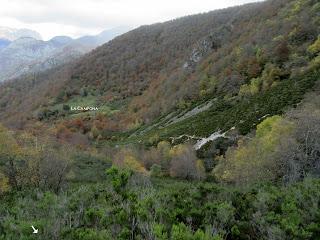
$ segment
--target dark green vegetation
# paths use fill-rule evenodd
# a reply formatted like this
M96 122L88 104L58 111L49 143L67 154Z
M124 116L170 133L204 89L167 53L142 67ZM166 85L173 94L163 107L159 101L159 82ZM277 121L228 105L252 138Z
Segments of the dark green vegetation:
M57 195L50 192L40 192L36 190L27 190L19 193L7 195L2 201L0 208L1 218L0 228L2 233L1 239L70 239L84 240L131 239L156 239L193 240L216 239L319 239L320 230L319 215L320 181L307 179L301 183L285 187L276 187L269 184L259 184L246 189L227 188L210 183L193 183L155 179L151 180L141 176L133 175L126 171L119 171L111 168L108 172L108 177L99 184L74 187ZM30 234L30 223L38 227L40 232L37 237Z
M320 71L312 71L312 72L296 77L297 78L281 82L271 89L265 92L251 96L245 99L237 99L229 100L221 99L216 101L210 110L200 113L195 116L185 120L157 130L153 130L161 140L169 140L169 137L186 134L206 137L212 133L221 130L224 132L234 127L235 127L239 130L240 134L245 135L251 131L253 127L262 121L265 116L270 116L280 114L290 107L293 107L302 100L307 90L309 90L320 77Z
M260 3L251 4L183 18L161 24L141 27L117 38L73 63L47 72L11 81L0 85L0 158L0 239L120 239L181 240L260 239L283 240L320 239L320 46L320 3L316 0L271 0ZM209 136L219 130L224 134L213 141L207 141L195 152L194 142L200 138ZM100 107L98 112L71 112L70 107L79 105ZM31 235L31 224L39 228L39 235Z

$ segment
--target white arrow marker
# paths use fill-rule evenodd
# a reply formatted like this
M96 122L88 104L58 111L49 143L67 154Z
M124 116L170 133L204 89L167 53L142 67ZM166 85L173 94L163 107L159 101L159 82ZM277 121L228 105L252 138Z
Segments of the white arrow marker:
M33 224L32 226L31 226L33 230L33 234L37 234L38 233L38 229L34 228Z

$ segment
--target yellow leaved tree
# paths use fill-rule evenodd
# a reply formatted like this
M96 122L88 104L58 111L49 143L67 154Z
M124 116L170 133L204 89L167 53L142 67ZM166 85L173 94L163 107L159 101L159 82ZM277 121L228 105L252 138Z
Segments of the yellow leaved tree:
M137 157L137 153L129 149L121 149L116 155L114 159L113 160L113 164L117 166L117 167L129 169L135 172L145 174L149 173L147 171Z
M227 152L225 157L220 159L218 166L213 170L213 174L221 181L231 182L243 184L264 180L275 180L279 176L281 169L281 161L277 161L276 155L279 150L284 147L284 144L289 144L289 139L295 128L295 124L279 116L273 116L265 120L257 126L256 135L251 139L246 141L240 140L236 148L230 148Z
M320 52L320 36L318 36L317 40L311 45L309 46L308 51L312 54L319 54Z

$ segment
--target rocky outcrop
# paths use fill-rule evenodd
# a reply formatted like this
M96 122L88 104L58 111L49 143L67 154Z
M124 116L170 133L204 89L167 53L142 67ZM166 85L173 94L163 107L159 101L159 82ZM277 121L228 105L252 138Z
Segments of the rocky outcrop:
M215 31L211 32L208 36L201 40L201 41L197 42L189 58L182 67L186 69L194 67L201 59L209 53L216 50L221 47L224 41L231 33L232 28L233 28L232 24L227 24L222 26Z

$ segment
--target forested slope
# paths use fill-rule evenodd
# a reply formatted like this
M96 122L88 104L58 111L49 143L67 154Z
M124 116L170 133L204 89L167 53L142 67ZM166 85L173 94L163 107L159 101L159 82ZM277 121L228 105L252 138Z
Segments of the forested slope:
M141 27L117 38L87 55L79 61L63 68L36 76L30 76L23 80L16 80L1 87L1 103L2 119L13 121L20 115L23 123L28 116L36 120L39 111L54 118L69 115L60 107L55 107L59 103L70 105L70 100L76 99L84 93L94 96L97 105L122 105L121 111L111 118L106 116L99 120L102 126L111 125L111 130L130 129L149 123L157 118L175 110L181 111L189 108L197 102L215 98L231 98L238 95L248 95L269 89L271 85L289 78L308 65L309 61L307 48L318 38L319 26L318 5L313 1L292 1L282 0L250 4L243 7L235 7L198 15L186 17L164 23Z

